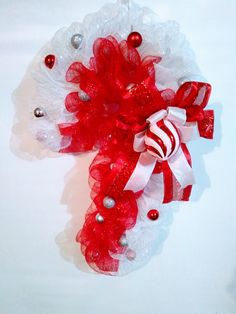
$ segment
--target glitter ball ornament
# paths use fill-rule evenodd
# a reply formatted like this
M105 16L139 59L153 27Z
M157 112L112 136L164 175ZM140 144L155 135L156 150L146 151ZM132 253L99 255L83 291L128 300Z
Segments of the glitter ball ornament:
M52 69L54 65L55 61L55 55L49 54L51 55L47 55L44 60L45 65L50 69Z
M131 32L128 37L127 40L130 45L135 48L139 47L140 45L141 47L142 41L142 37L140 33L136 32Z

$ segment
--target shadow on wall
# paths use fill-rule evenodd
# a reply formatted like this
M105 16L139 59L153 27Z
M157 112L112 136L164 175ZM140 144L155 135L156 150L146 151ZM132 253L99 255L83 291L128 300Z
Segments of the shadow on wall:
M88 185L88 171L89 165L92 161L94 154L89 153L91 154L87 155L80 156L76 158L76 162L74 166L65 177L65 186L62 197L61 203L66 205L67 209L71 216L71 220L66 224L65 228L56 238L56 242L60 249L61 254L65 260L72 262L79 270L90 273L95 273L86 263L83 255L80 250L80 246L75 240L78 231L82 228L84 220L84 216L86 211L90 204L90 201Z
M236 305L236 270L235 270L232 276L232 277L231 281L227 287L227 290L232 298L234 302L235 307Z
M188 145L192 158L193 167L195 175L196 180L196 184L193 188L192 196L191 197L191 201L198 201L201 197L205 190L211 186L210 178L209 178L207 170L204 163L204 156L212 152L215 148L220 146L221 142L222 132L221 122L222 108L222 104L217 102L213 104L210 103L207 109L214 109L215 118L214 135L214 140L210 140L202 138L199 138L195 141L190 142Z
M71 216L71 220L67 224L64 229L56 238L56 242L60 249L61 254L65 260L72 262L79 270L95 273L88 267L80 250L80 246L75 240L77 232L81 229L83 223L86 210L89 206L89 191L87 183L88 179L88 168L94 156L94 153L81 155L75 156L75 165L65 177L65 186L61 201L61 203L66 205L67 209ZM14 125L12 129L11 148L12 152L19 157L31 161L41 159L47 157L59 157L61 155L42 148L35 138L31 134L29 128L29 122L32 117L32 112L30 112L30 100L36 91L35 84L30 74L33 64L31 64L18 88L13 95L13 100L15 104L15 116ZM214 141L207 141L203 139L199 139L190 143L189 147L193 161L193 167L195 172L197 184L193 189L192 201L198 201L206 188L210 187L210 181L205 168L204 163L203 156L214 150L215 147L220 145L221 132L220 119L222 105L218 104L214 104L216 120L215 130L215 137Z

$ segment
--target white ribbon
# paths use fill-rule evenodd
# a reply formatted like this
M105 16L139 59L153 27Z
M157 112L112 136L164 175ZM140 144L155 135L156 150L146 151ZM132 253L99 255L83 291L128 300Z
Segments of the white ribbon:
M144 131L139 133L138 133L135 135L133 147L134 149L134 151L139 152L143 152L145 149L145 135L146 131Z
M186 121L186 110L181 108L173 107L168 107L167 111L168 113L166 118L171 121L175 124L180 125L184 125Z
M180 146L177 152L168 160L168 164L172 172L176 179L180 184L181 188L184 188L195 183L195 181L193 171L186 158L182 150L181 146Z
M126 185L124 190L131 190L137 192L145 188L152 174L157 161L156 157L152 156L152 155L145 151L145 142L144 142L146 130L135 135L133 147L135 151L141 153L135 168ZM186 110L181 108L173 107L168 107L168 110L161 110L155 113L148 118L147 121L151 125L156 123L164 118L169 120L178 128L180 135L181 142L185 143L191 140L197 127L195 123L186 123ZM181 147L180 146L175 154L170 158L167 161L172 172L176 179L179 183L182 189L189 185L191 185L195 183L193 171L186 158Z
M154 124L159 121L166 117L167 115L167 110L161 110L153 114L147 119L146 118L147 123L148 121L150 125Z
M131 190L135 192L137 192L143 189L147 184L153 172L156 162L156 158L147 152L142 152L144 153L141 153L138 161L134 170L125 187L125 190Z

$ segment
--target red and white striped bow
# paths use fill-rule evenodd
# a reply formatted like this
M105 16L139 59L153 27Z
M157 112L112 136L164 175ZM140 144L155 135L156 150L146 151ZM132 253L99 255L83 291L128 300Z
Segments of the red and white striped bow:
M178 183L180 190L192 185L195 182L192 168L183 150L183 145L192 139L197 134L198 130L196 122L186 122L186 110L181 108L173 107L168 107L168 110L161 110L153 114L147 119L148 125L145 130L135 135L133 147L136 152L140 152L140 156L135 168L126 185L124 190L130 190L137 192L144 189L153 173L155 167L157 163L161 163L164 177L163 184L168 184L169 179L165 180L165 176L172 174ZM163 197L163 202L168 202L174 199L172 199ZM168 188L173 188L172 182Z

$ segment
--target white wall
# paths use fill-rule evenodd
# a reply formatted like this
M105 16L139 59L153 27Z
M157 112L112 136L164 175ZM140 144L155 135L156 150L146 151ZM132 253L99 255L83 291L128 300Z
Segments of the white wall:
M82 267L80 258L70 262L76 248L70 245L74 226L66 225L78 209L85 210L89 202L89 191L86 183L87 169L92 156L74 158L70 156L55 158L32 159L25 151L34 151L29 143L19 151L13 153L10 149L11 128L13 124L14 110L11 93L20 84L29 63L42 45L49 40L57 29L76 20L81 20L84 15L99 8L106 1L52 0L44 1L30 0L0 0L0 175L0 314L160 314L236 314L236 244L235 235L236 213L236 171L235 154L236 150L235 129L236 104L235 100L236 52L235 32L236 22L236 0L221 1L217 0L157 0L137 1L150 7L165 19L177 19L196 53L198 62L204 74L213 85L213 93L210 102L216 106L216 140L212 143L204 141L191 144L192 152L203 144L205 153L204 159L207 176L198 172L198 161L194 162L199 187L195 189L193 197L194 201L180 206L180 211L175 215L168 238L161 253L142 269L122 278L116 278L82 272L75 265ZM209 186L202 194L201 186ZM82 210L78 218L78 226L81 222Z

